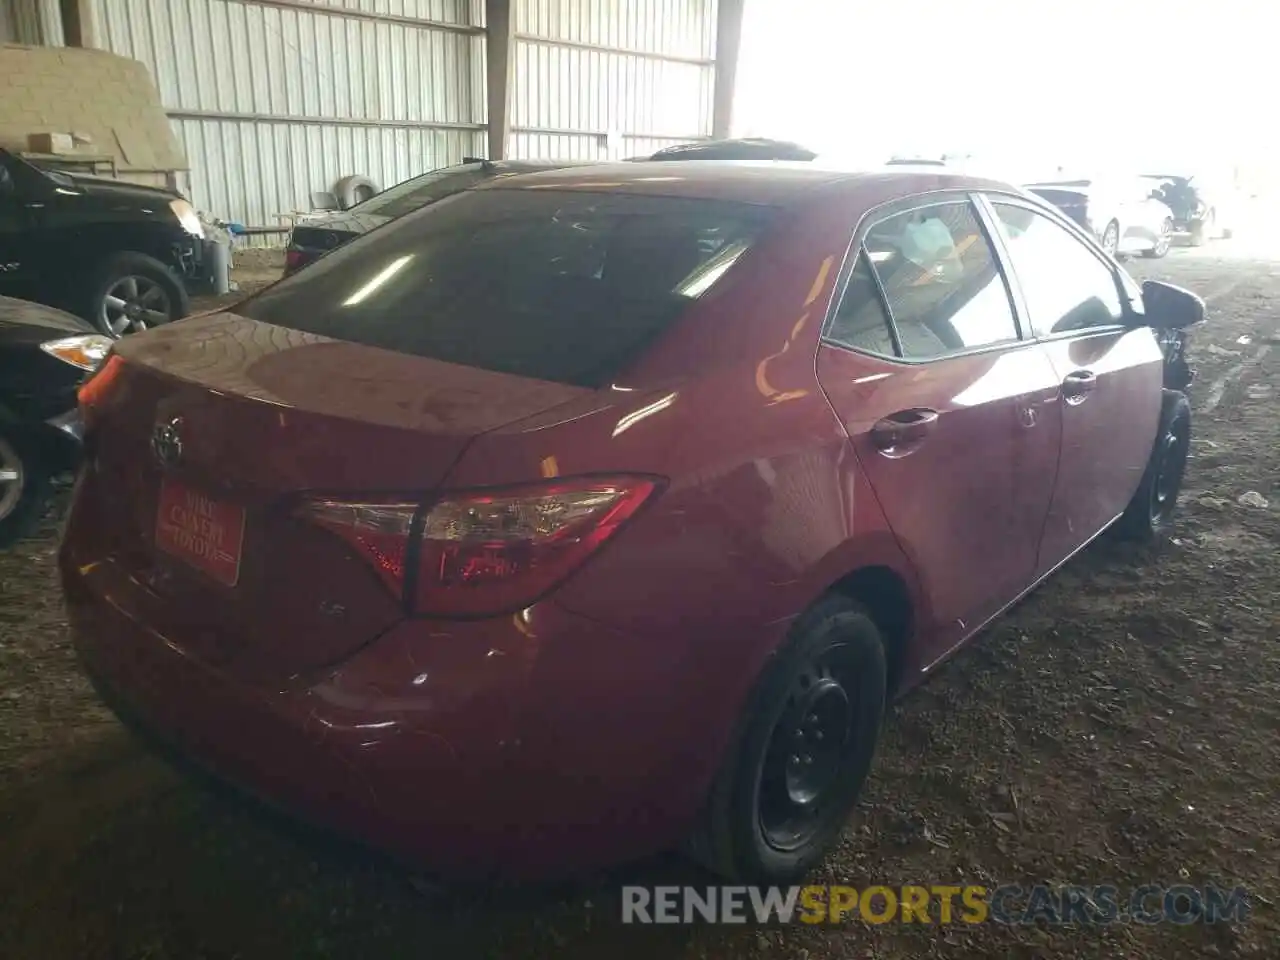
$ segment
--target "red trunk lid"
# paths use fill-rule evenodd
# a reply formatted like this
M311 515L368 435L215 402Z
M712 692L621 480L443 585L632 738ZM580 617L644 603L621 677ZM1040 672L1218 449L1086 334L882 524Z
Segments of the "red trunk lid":
M93 514L98 552L132 581L134 614L191 654L247 677L277 679L311 671L341 659L382 633L404 615L400 601L341 539L293 515L304 494L422 499L439 486L471 438L591 392L339 341L217 313L121 341L103 400L91 411L90 468L82 483L78 511Z

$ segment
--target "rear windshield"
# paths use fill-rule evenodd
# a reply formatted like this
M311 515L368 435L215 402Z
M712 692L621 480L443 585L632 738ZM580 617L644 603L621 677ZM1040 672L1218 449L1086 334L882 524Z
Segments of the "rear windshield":
M748 204L694 199L528 189L471 191L452 197L371 232L233 308L236 312L257 320L339 339L516 375L585 386L601 386L632 360L695 299L705 294L754 242L765 226L769 209Z

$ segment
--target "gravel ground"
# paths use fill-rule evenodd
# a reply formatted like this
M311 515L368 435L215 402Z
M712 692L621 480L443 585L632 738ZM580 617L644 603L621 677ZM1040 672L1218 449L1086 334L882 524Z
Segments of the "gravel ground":
M1280 263L1256 259L1237 241L1133 265L1135 275L1167 278L1200 291L1210 303L1211 321L1196 337L1195 445L1175 542L1152 554L1101 540L893 710L876 771L842 846L818 880L856 885L920 883L1244 884L1253 894L1253 915L1243 925L1080 928L860 925L830 928L622 928L617 922L621 882L707 882L677 859L638 865L569 889L441 891L368 857L322 843L197 786L141 750L97 702L73 663L54 577L55 517L39 537L0 557L0 911L0 958L383 958L445 956L920 958L939 956L1143 958L1276 957L1280 932L1273 903L1280 897L1280 659L1276 605L1280 526L1280 409L1274 382L1280 362ZM246 288L262 283L274 266L241 263ZM1267 508L1238 503L1251 490L1270 502Z

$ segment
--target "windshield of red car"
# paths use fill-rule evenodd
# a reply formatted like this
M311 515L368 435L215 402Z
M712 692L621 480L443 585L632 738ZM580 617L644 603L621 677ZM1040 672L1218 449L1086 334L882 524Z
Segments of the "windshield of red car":
M604 385L674 321L690 302L706 294L753 244L769 221L769 209L750 204L696 199L532 189L486 189L460 194L401 218L345 246L233 308L237 313L268 323L398 351L518 375L585 386Z

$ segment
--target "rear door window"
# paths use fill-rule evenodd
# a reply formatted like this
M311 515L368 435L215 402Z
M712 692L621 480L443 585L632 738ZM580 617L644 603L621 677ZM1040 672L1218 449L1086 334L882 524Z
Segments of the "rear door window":
M883 307L867 253L861 251L855 264L845 291L835 312L826 335L828 339L847 347L882 356L896 356L896 350L888 316Z
M518 375L585 386L601 386L630 362L692 302L712 289L764 231L770 209L737 202L533 189L489 189L466 192L414 212L345 246L234 308L238 313L264 322L388 349Z
M863 244L863 253L877 276L900 346L900 354L907 359L926 360L1020 339L1009 294L992 249L969 201L938 203L889 217L870 227Z

